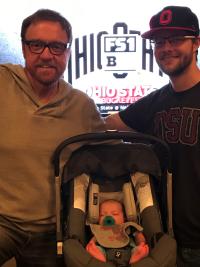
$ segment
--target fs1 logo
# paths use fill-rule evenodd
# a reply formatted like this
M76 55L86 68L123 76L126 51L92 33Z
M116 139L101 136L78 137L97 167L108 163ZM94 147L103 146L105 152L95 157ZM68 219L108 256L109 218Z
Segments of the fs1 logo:
M137 57L136 50L137 38L140 33L139 31L128 31L128 26L124 23L116 23L113 27L113 34L109 34L105 32L101 32L98 37L100 45L99 50L100 48L100 60L101 64L100 68L104 68L104 71L108 71L113 72L113 76L116 78L125 78L128 74L128 72L136 71L137 66L136 63L138 62Z

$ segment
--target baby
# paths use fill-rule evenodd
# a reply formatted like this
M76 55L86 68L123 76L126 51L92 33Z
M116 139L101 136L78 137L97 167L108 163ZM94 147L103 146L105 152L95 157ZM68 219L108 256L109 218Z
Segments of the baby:
M105 226L117 225L121 225L125 223L125 219L124 212L122 204L118 201L114 200L106 200L100 204L99 219L99 224ZM144 236L142 232L137 230L136 230L133 236L133 240L130 236L130 240L129 245L132 249L131 250L131 254L130 258L129 263L130 264L134 263L147 256L149 252L149 248L147 244ZM86 249L91 255L101 261L105 262L107 261L106 248L102 248L104 247L98 245L94 236L87 245Z

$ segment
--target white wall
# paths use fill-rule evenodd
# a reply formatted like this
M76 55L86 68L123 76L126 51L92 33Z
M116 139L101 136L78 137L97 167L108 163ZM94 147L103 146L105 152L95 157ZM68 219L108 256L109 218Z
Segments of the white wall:
M7 39L9 41L11 50L8 51L8 53L16 49L18 53L21 52L19 34L20 36L20 29L22 20L26 17L40 8L50 8L60 12L71 22L73 29L74 37L107 28L112 25L117 21L123 21L136 29L136 28L142 32L148 30L148 25L150 17L166 5L184 5L189 6L200 18L200 10L198 7L198 0L193 0L189 2L186 0L164 0L166 1L158 0L149 1L145 0L136 1L132 0L56 0L19 0L15 1L11 0L6 0L2 6L1 4L0 30L1 38ZM0 46L0 60L1 60L3 52L6 53Z

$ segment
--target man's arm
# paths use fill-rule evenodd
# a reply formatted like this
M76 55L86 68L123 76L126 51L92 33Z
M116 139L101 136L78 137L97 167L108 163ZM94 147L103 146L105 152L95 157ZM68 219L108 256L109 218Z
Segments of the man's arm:
M125 124L122 120L119 115L119 113L113 113L115 114L108 115L108 116L104 118L107 131L108 130L113 130L126 131L130 131L132 130L133 132L133 129L132 129Z

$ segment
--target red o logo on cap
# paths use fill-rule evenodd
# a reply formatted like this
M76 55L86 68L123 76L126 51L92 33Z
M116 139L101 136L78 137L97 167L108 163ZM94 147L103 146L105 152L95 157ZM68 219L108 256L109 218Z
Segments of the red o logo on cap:
M170 10L165 10L161 13L160 18L160 24L163 25L167 25L171 23L172 19L172 11Z

